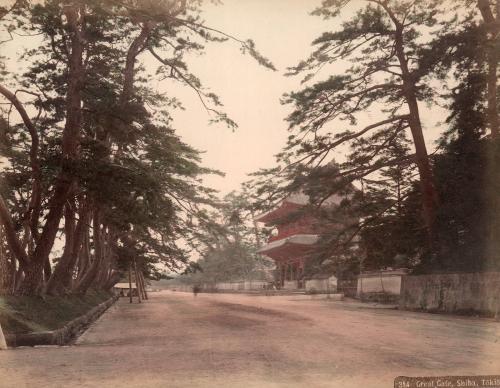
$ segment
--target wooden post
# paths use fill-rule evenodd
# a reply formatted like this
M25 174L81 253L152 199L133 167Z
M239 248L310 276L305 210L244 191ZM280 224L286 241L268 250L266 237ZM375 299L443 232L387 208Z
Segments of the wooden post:
M129 297L130 303L133 303L132 296L132 288L131 271L131 263L129 263Z
M134 258L134 263L135 281L137 293L139 303L142 303L142 292L140 280L138 274L136 261Z
M1 325L0 326L0 350L7 350L7 346L4 334L3 333Z

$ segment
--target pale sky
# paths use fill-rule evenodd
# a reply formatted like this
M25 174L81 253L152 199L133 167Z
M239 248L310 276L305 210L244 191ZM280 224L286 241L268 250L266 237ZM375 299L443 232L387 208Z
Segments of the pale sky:
M175 88L187 109L174 115L176 129L185 142L205 152L203 159L205 166L225 171L226 177L211 176L204 180L208 185L217 189L223 194L238 189L241 183L248 179L247 174L263 167L272 167L275 163L274 155L283 147L289 134L284 120L291 107L281 105L279 101L283 93L299 89L301 77L283 77L286 67L295 65L311 53L311 41L325 31L338 29L340 21L366 1L353 0L338 20L326 20L309 14L319 4L321 0L225 0L221 6L205 5L203 15L207 24L243 39L250 38L254 40L259 51L271 60L278 70L274 72L260 66L249 55L241 55L238 44L230 41L222 44L209 44L204 56L192 58L189 63L193 72L222 99L226 113L239 124L239 128L234 132L222 125L207 125L209 117L192 91ZM425 106L421 106L424 125L427 129L425 134L430 150L439 133L435 128L437 122L444 119L443 111L435 106L430 112ZM330 75L323 73L315 80L322 80Z
M301 79L282 76L288 66L292 66L309 54L311 41L329 26L322 19L307 15L316 6L314 1L298 0L226 0L220 6L206 5L203 14L207 24L242 39L253 38L259 51L273 62L278 71L274 72L261 66L250 56L241 54L238 43L229 41L222 44L210 44L204 56L193 58L190 63L194 73L221 98L228 115L238 123L239 127L234 133L223 125L207 125L208 117L195 95L189 89L179 93L185 102L186 111L175 113L175 126L184 140L191 145L206 152L203 157L206 166L222 170L227 174L224 178L214 176L206 178L206 183L224 193L238 189L240 184L247 179L246 174L274 164L274 156L284 145L288 136L285 118L289 109L278 102L283 93L296 89Z

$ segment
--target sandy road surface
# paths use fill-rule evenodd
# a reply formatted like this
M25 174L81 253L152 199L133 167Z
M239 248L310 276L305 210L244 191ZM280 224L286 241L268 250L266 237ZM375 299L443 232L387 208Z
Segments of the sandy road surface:
M23 348L0 352L0 387L229 387L392 387L394 376L500 374L500 323L482 319L453 317L379 309L362 308L355 304L317 300L295 300L291 297L258 297L239 295L220 295L200 294L196 299L191 294L163 292L154 294L147 303L130 305L123 300L113 307L79 339L76 345L68 347Z

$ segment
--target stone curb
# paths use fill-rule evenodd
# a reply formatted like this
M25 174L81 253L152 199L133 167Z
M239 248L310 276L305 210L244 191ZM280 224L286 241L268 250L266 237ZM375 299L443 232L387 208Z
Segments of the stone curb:
M61 328L57 330L37 332L22 334L5 334L7 345L10 347L48 345L63 345L67 344L82 331L82 329L89 325L102 315L108 308L118 300L119 296L115 295L109 299L96 306L83 315L74 319Z

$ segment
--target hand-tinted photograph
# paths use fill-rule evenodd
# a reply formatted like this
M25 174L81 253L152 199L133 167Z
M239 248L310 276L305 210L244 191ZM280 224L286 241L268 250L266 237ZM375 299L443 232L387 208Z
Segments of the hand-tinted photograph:
M0 387L199 388L371 388L500 387L500 0L0 0Z

